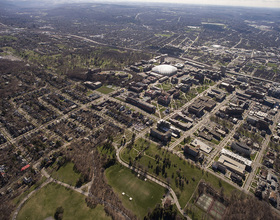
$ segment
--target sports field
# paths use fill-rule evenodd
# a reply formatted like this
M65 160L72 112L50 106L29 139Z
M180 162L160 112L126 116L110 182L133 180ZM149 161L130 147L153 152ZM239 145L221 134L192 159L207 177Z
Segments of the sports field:
M128 169L120 165L114 165L106 170L105 172L108 182L112 187L122 201L123 204L126 208L131 210L139 219L143 219L146 214L147 214L149 209L153 209L156 205L156 204L160 203L164 193L165 189L155 183L141 179L134 174ZM130 196L132 199L132 201L129 200ZM125 192L125 195L121 194Z
M198 198L197 205L201 208L206 212L211 214L215 219L222 219L223 214L224 215L226 208L223 204L213 199L212 197L205 194L203 194Z

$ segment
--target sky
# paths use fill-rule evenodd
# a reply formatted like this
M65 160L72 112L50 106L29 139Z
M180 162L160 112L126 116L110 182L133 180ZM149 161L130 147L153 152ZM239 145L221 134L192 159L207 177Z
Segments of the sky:
M280 0L98 0L47 0L50 4L50 2L59 4L59 3L80 2L112 2L110 3L119 2L147 2L145 3L154 2L177 3L193 4L212 5L218 5L237 6L258 7L280 8ZM16 1L31 1L38 3L38 2L42 2L44 0L13 0Z

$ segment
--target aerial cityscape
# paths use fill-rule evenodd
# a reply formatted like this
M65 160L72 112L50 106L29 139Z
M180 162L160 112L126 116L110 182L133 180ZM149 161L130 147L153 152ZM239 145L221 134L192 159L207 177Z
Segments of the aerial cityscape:
M227 5L197 5L161 2L114 2L42 1L0 0L0 202L0 219L47 219L146 219L219 219L280 219L280 8L235 6Z

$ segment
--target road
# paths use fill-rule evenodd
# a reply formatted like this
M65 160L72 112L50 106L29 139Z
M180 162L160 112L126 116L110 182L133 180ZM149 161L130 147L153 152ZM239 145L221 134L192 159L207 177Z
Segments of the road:
M241 125L244 121L245 120L239 120L233 127L230 132L217 146L215 150L217 151L210 156L209 157L207 167L211 166L211 165L214 161L215 157L220 153L221 149L225 147L230 140L234 135L236 132L236 131ZM244 111L243 116L243 118L246 118L248 114L249 110L250 112L251 106L248 110Z
M186 61L186 59L182 57L188 52L189 48L191 48L195 42L197 42L199 38L200 34L201 33L199 33L196 38L196 39L192 41L192 42L182 54L180 57L181 59L185 59ZM194 62L196 61L191 61ZM189 58L188 60L190 60Z
M250 186L252 181L255 176L257 169L263 165L260 163L264 153L265 153L266 150L270 141L270 139L271 135L266 135L266 137L262 144L262 147L257 157L253 163L252 167L252 171L251 172L247 178L246 182L244 186L244 189L248 191L250 190ZM280 116L280 112L279 111L275 117L274 122L270 129L272 129L271 130L273 134L276 127L278 121Z
M200 121L189 130L183 133L180 138L173 143L170 147L172 149L174 149L177 145L181 143L186 136L191 136L200 126L208 124L205 122L208 122L207 121L213 113L219 110L221 106L222 106L227 102L230 100L233 95L234 94L230 94L224 101L216 105L214 108L211 112L212 113L207 113L203 116L202 117ZM179 109L181 110L177 110L173 113L165 117L164 120L166 120L173 117L175 114L181 111L191 104L188 101L184 106ZM215 86L211 86L206 90L197 96L191 101L193 102L206 94L212 89L216 87L218 85L213 85Z

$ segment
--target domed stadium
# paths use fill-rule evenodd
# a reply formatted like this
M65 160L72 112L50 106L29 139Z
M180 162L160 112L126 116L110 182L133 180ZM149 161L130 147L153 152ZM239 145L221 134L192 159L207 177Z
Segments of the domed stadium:
M154 72L162 75L169 76L173 75L177 73L177 68L173 66L169 65L161 65L154 67L152 70L152 72Z

